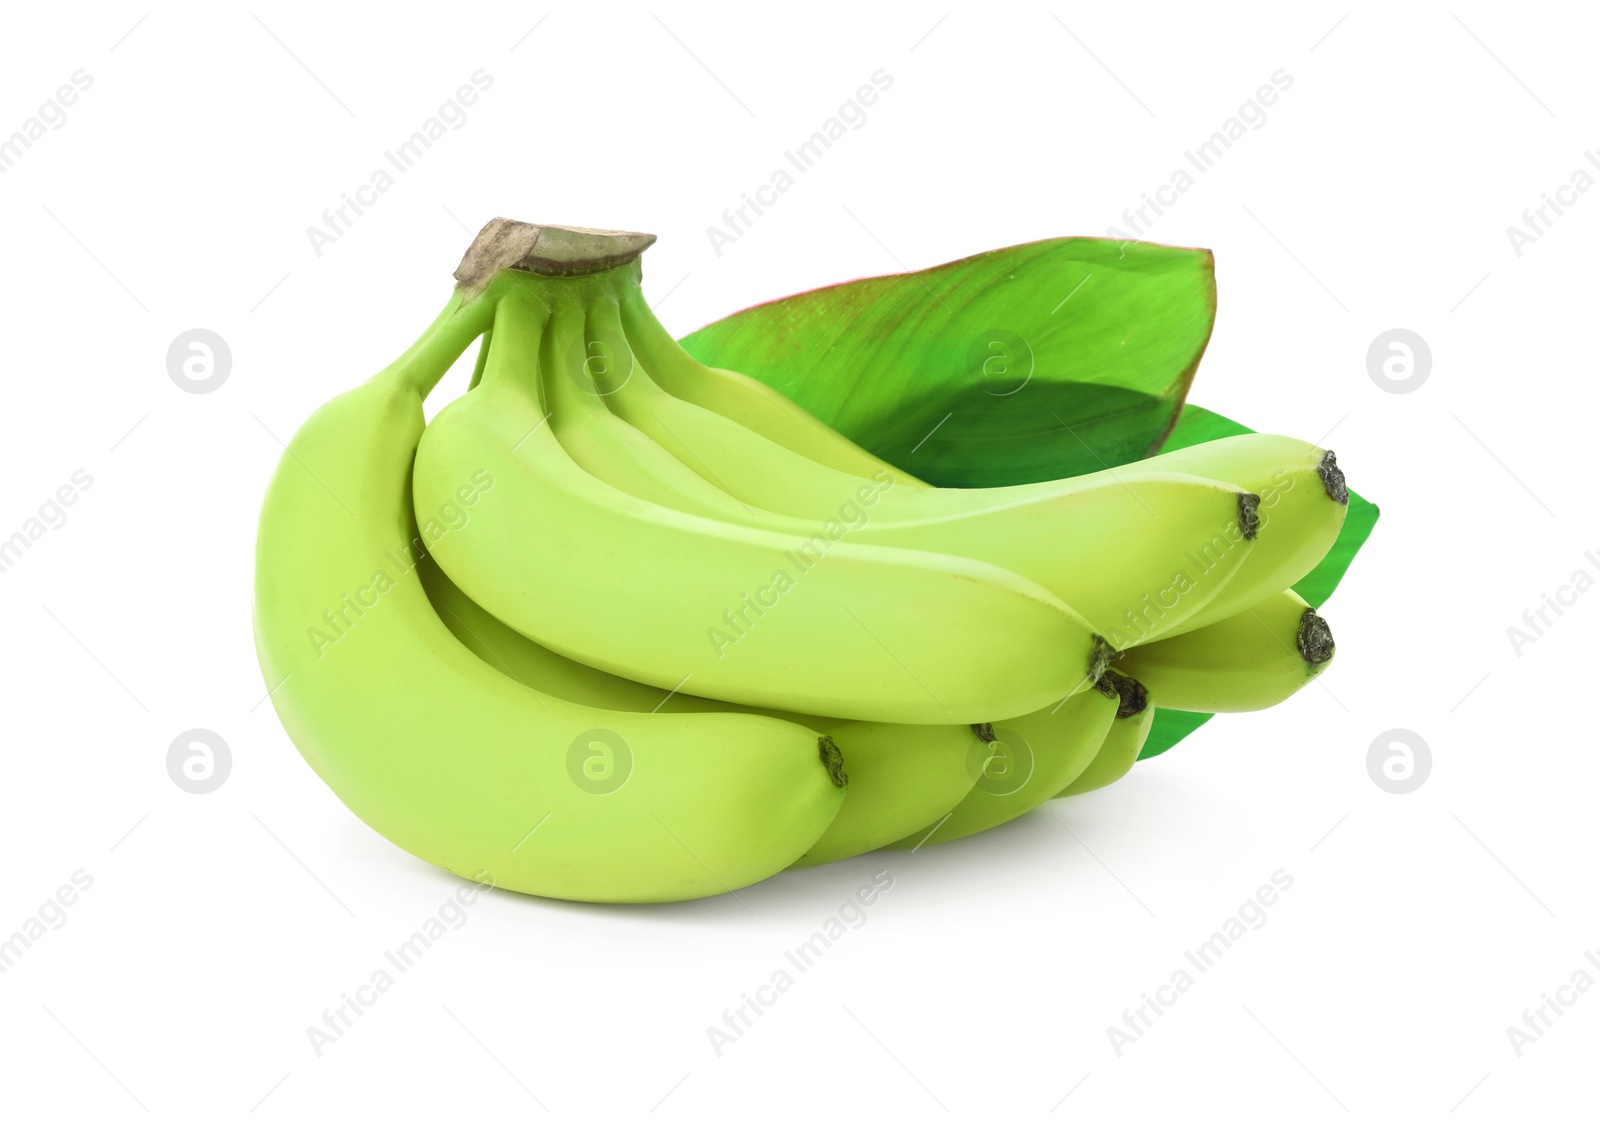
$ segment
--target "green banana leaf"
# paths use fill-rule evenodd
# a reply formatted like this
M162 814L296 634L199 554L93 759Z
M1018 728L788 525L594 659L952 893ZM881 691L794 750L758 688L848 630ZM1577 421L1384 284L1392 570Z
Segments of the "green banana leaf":
M862 279L790 296L737 313L684 337L682 346L706 364L739 370L772 386L878 456L931 483L955 487L993 486L1078 475L1150 455L1171 429L1210 336L1216 309L1214 262L1210 251L1095 238L1059 238L996 250L913 273Z
M954 487L1000 486L1078 475L1252 429L1184 400L1210 334L1216 306L1212 255L1207 251L1089 238L1064 238L998 250L920 272L863 279L792 296L738 312L684 337L681 344L703 363L742 371L776 388L873 453L931 483ZM1327 556L1293 588L1316 607L1331 594L1376 525L1378 507L1352 491L1345 525ZM1140 760L1164 753L1213 716L1159 708Z

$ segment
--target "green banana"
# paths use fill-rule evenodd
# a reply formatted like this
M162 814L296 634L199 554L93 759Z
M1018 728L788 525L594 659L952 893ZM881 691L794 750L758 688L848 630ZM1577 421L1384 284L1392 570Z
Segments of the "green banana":
M735 890L784 869L966 836L1124 777L1150 733L1156 709L1240 711L1274 705L1320 673L1335 652L1328 625L1291 589L1338 537L1348 498L1334 454L1292 438L1257 435L1214 441L1084 477L1003 488L935 489L873 456L760 382L694 361L653 317L639 289L639 258L654 236L495 221L472 242L445 310L399 360L316 411L287 446L266 493L257 541L254 618L257 653L280 719L307 762L357 816L408 852L467 878L529 894L593 902L673 902ZM424 427L422 401L474 339L481 342L468 392Z
M659 713L680 696L587 666L528 640L475 603L446 576L432 556L424 555L416 562L416 570L427 597L442 622L463 646L501 673L533 689L579 705L639 713ZM722 704L721 711L731 713L741 710L733 704Z
M885 470L893 475L898 487L923 487L927 485L865 450L773 388L740 372L694 363L690 365L673 365L656 373L661 386L672 395L703 408L815 462L860 477L873 478ZM642 292L634 291L623 298L626 303L636 303L648 312Z
M1296 439L1267 434L1246 434L1161 454L1132 464L1063 481L992 489L894 488L882 497L858 540L929 548L923 539L944 543L939 549L985 558L1035 579L1068 602L1104 634L1120 630L1124 647L1211 624L1299 580L1325 556L1340 532L1348 506L1348 492L1333 453ZM612 362L633 370L606 402L698 473L750 505L819 520L831 516L849 480L805 459L670 392L711 376L666 333L636 292L624 295L619 323L605 323L599 334L620 352ZM1123 584L1106 571L1111 546L1103 536L1084 534L1080 542L1104 546L1090 557L1088 579L1062 561L1059 545L1037 533L1036 521L1022 538L1034 547L1042 540L1057 547L1054 571L1008 545L1009 517L1049 518L1027 504L1113 484L1122 491L1104 504L1130 546L1116 558L1136 557L1156 567L1212 541L1219 526L1255 522L1268 537L1244 557L1205 583L1205 595L1185 598L1180 609L1150 620L1150 576L1130 574ZM1198 526L1199 504L1172 502L1188 519L1182 522L1142 491L1157 478L1177 475L1223 482L1236 492L1259 499L1259 507ZM980 516L965 532L930 522ZM1140 528L1135 501L1156 517ZM908 536L901 522L917 523L919 532ZM1109 599L1115 608L1096 605L1095 598ZM1009 509L1005 514L983 510L997 506ZM766 471L742 470L760 463Z
M1232 712L1264 709L1286 700L1324 670L1336 651L1328 624L1294 590L1284 590L1230 617L1202 628L1121 653L1115 668L1145 684L1163 707L1189 711Z
M548 407L541 375L582 367L582 338L570 349L559 332L583 310L639 283L635 260L593 275L549 277L526 273L497 302L490 350L479 385L441 411L421 438L412 477L419 520L461 514L463 487L480 472L493 477L496 486L475 498L471 516L431 545L440 566L473 600L518 631L571 658L643 682L743 703L867 720L948 725L1026 714L1090 683L1100 643L1080 615L1042 588L1000 567L965 558L848 542L820 543L671 510L613 489L580 469L545 423Z
M622 298L641 303L626 328L612 296L601 294L585 307L563 306L552 311L549 329L555 356L582 357L566 369L541 372L557 440L584 470L630 495L692 514L798 537L814 554L846 534L851 541L967 557L1001 566L1036 582L1065 601L1117 648L1148 641L1188 618L1217 596L1255 547L1254 498L1217 482L1142 466L1130 479L1117 470L1074 479L998 489L906 488L888 471L870 481L817 463L721 416L669 394L652 380L653 367L675 368L681 385L690 366L704 372L647 313L635 287L621 286ZM628 332L650 350L635 352ZM773 499L773 489L795 499Z
M1194 557L1204 550L1218 557L1202 571L1204 578L1151 633L1195 612L1219 591L1252 548L1255 535L1254 498L1199 474L1163 474L1159 457L1128 473L1113 469L1066 480L998 488L963 489L904 487L893 473L851 534L856 540L960 554L993 562L1034 579L1070 604L1103 633L1125 625L1125 614L1149 605L1149 598L1172 584L1177 571L1195 569ZM611 361L623 376L605 402L714 485L732 494L744 507L779 512L817 524L838 520L860 479L815 462L666 391L655 372L671 372L674 385L685 385L708 371L674 341L635 293L629 292L621 314L607 305L596 309L597 334L620 349Z
M1131 770L1151 730L1156 712L1145 684L1114 671L1107 672L1107 678L1114 686L1119 697L1116 716L1092 761L1077 778L1058 793L1058 797L1076 795L1104 787L1122 778Z
M416 568L435 611L460 641L490 665L519 681L570 702L625 711L689 714L726 713L764 713L802 725L833 741L843 756L848 777L844 802L836 817L795 866L809 866L872 851L927 823L960 801L974 785L975 777L968 768L972 735L968 726L919 726L842 720L754 709L677 692L671 694L570 660L523 637L467 597L428 556Z
M1348 490L1334 453L1298 439L1277 435L1252 433L1210 441L1159 455L1127 468L1152 468L1193 473L1224 481L1260 497L1258 515L1262 532L1258 544L1220 593L1167 631L1167 636L1192 631L1232 616L1300 580L1325 557L1339 535L1348 511Z
M953 840L982 831L1023 815L1056 795L1092 763L1118 712L1118 695L1097 684L1097 689L1083 691L1062 701L1059 705L1001 723L974 727L979 739L973 770L978 777L975 788L942 818L892 844L897 848L916 848L925 843Z
M740 517L752 514L747 506L719 489L705 487L705 481L639 430L622 421L605 406L601 396L612 392L610 352L603 351L587 356L582 363L545 378L542 385L553 432L566 454L589 475L648 503L704 517L738 522ZM582 307L564 304L552 311L549 330L559 341L556 351L567 350L584 335L584 319Z
M959 803L972 791L978 776L971 770L972 726L913 726L878 723L847 723L832 727L835 738L847 748L849 787L843 807L829 828L793 866L806 867L848 858L892 844Z
M267 490L257 542L254 620L260 662L280 719L308 762L353 812L393 842L427 861L479 881L526 893L588 901L664 901L699 897L745 886L793 863L820 837L843 803L836 758L811 729L763 716L630 714L575 705L512 681L463 647L436 616L413 565L419 534L406 484L423 425L422 398L486 324L497 293L477 294L463 285L422 339L383 373L321 407L292 438ZM599 795L573 767L596 741L632 759L620 788Z

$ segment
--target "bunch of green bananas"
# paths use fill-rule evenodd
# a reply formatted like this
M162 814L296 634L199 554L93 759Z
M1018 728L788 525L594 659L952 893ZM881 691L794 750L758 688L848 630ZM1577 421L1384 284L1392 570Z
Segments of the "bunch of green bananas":
M290 442L263 504L256 557L255 624L259 659L282 723L311 766L358 816L405 850L463 876L530 894L587 901L665 902L731 891L789 867L971 834L1122 777L1137 759L1156 707L1219 711L1264 708L1288 697L1324 668L1334 649L1325 622L1289 589L1327 553L1344 521L1346 490L1332 454L1294 439L1258 434L1219 440L1087 476L1003 488L935 489L871 455L757 380L697 363L660 325L641 298L639 257L654 237L495 220L472 243L444 312L396 362L315 412ZM466 348L482 339L470 390L425 426L422 401Z

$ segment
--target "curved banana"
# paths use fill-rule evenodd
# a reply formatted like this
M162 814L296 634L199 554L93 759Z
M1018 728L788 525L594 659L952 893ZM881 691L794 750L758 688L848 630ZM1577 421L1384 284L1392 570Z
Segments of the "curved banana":
M1060 797L1080 794L1104 787L1122 778L1132 769L1153 725L1156 709L1150 702L1148 690L1141 682L1109 670L1107 676L1118 692L1119 702L1116 716L1093 760L1075 780L1056 795Z
M673 348L677 361L653 373L666 392L722 417L812 461L859 477L876 478L882 471L892 474L899 486L925 488L929 486L864 449L777 390L740 372L703 365L679 347ZM639 288L619 295L620 304L638 310L659 327ZM626 351L627 344L618 324L615 331L602 334L602 348L612 352Z
M733 890L786 868L964 836L1019 816L1050 798L1102 788L1131 769L1161 705L1207 711L1256 709L1283 700L1321 671L1335 651L1326 623L1290 590L1337 537L1348 498L1333 454L1287 438L1258 435L1219 441L1076 479L992 489L934 489L866 452L763 383L693 361L653 318L639 290L639 258L652 236L493 221L466 253L450 303L419 340L376 378L322 406L295 434L269 485L258 533L254 619L258 656L280 719L309 764L360 819L412 854L471 879L526 893L594 902L678 901ZM424 428L422 401L465 348L482 337L469 392Z
M1089 683L1105 645L1073 610L1042 588L1005 569L965 558L846 542L821 543L672 510L629 496L582 471L548 428L542 373L582 366L582 337L570 351L560 332L583 309L637 284L637 261L595 275L552 277L525 274L497 303L491 348L480 384L439 413L421 438L413 475L414 503L422 521L449 512L462 523L431 546L442 568L473 600L526 636L586 664L647 683L742 703L868 720L944 725L996 719L1034 710ZM469 483L481 473L495 481L462 512Z
M708 482L702 472L689 467L640 429L623 420L608 404L634 373L631 366L622 367L629 354L616 333L602 330L594 322L603 319L580 306L564 305L553 311L548 327L558 354L582 351L583 363L540 372L553 430L568 455L589 474L629 494L682 512L789 533L807 525L754 507ZM594 304L615 304L601 297Z
M525 638L471 600L439 567L435 559L426 555L417 560L416 571L431 605L443 623L461 644L493 669L533 689L579 705L639 713L659 713L680 697L652 686L616 676L568 658ZM729 713L742 710L733 703L714 708Z
M1265 709L1287 699L1324 670L1336 651L1327 623L1293 590L1284 590L1220 622L1121 653L1115 668L1145 684L1163 707L1189 711L1230 712Z
M459 640L487 663L523 683L571 702L626 711L689 714L718 713L764 713L802 725L833 741L842 754L848 781L843 805L831 823L794 866L810 866L860 854L881 847L932 821L961 800L977 779L968 767L973 736L969 726L922 726L852 721L753 709L682 693L670 693L572 661L522 636L476 604L448 579L431 558L424 557L416 568L436 612Z
M1117 692L1098 685L1064 700L1060 705L1001 723L974 727L980 741L972 763L977 785L945 817L894 843L894 848L916 848L925 843L957 839L999 825L1031 811L1057 794L1091 763L1109 731L1119 707Z
M1192 631L1234 615L1300 580L1325 557L1338 537L1348 510L1349 493L1334 453L1295 438L1269 434L1244 434L1168 452L1117 470L1130 477L1145 471L1182 471L1221 480L1260 497L1258 513L1262 533L1256 547L1218 595L1167 632L1167 636Z
M458 874L521 892L586 901L638 902L691 899L747 885L791 864L819 838L844 802L834 760L806 727L763 716L630 714L575 705L517 683L484 663L452 637L429 603L413 563L419 545L407 481L423 425L422 398L486 324L489 298L460 288L433 327L402 359L365 384L325 404L295 433L273 477L262 509L256 555L255 628L260 663L282 723L308 762L354 813L401 848ZM632 759L620 788L596 788L578 767L596 742Z
M662 386L670 393L725 418L815 462L846 473L872 478L884 471L892 473L899 487L929 487L914 477L875 456L804 409L786 395L741 372L697 364L663 370L657 375ZM630 297L644 303L641 292Z
M841 723L827 728L847 756L848 788L845 803L829 828L793 866L807 867L852 857L889 845L928 823L962 801L973 789L978 777L971 768L973 735L971 726L914 726L879 723Z
M614 364L611 351L600 341L586 338L583 308L563 304L553 310L548 327L558 355L586 341L584 361L547 374L542 383L551 428L566 454L589 475L647 502L691 514L736 522L754 514L749 507L721 490L707 487L703 478L645 435L610 412L602 397L613 392Z
M616 300L602 294L583 309L558 307L552 314L553 355L578 359L542 372L558 441L591 475L633 495L690 513L799 537L807 553L817 555L839 540L957 555L991 563L1029 578L1064 600L1117 648L1149 641L1191 617L1218 595L1255 547L1254 497L1209 479L1145 469L1128 479L1115 469L1069 480L991 489L907 488L888 470L869 480L817 463L721 416L668 393L652 379L655 369L676 368L679 386L691 381L683 369L698 366L641 307L625 325ZM619 286L621 299L640 302L636 287Z

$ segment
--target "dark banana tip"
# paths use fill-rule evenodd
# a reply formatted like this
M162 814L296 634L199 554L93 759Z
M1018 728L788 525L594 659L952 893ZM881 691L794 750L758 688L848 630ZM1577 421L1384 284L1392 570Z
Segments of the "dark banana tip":
M1309 607L1303 614L1298 627L1296 642L1299 653L1310 667L1315 668L1331 659L1336 649L1328 622Z
M1106 697L1118 699L1118 707L1116 717L1120 719L1132 717L1143 712L1149 706L1149 697L1148 690L1143 683L1136 679L1113 670L1108 670L1096 685Z
M994 728L992 723L975 723L971 725L972 732L985 744L992 743L996 740Z
M1101 636L1096 634L1090 656L1087 678L1091 684L1098 684L1105 674L1110 665L1121 653Z
M1237 494L1237 515L1239 524L1245 539L1252 540L1256 538L1260 528L1259 508L1261 500L1259 495L1247 492Z
M1322 481L1325 492L1330 499L1341 505L1348 505L1349 495L1344 474L1337 464L1335 453L1330 450L1325 452L1317 468L1318 473Z
M843 767L844 763L842 754L831 736L822 735L818 737L819 757L827 771L834 787L843 788L847 785L848 778Z

